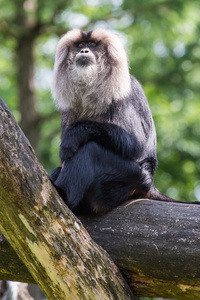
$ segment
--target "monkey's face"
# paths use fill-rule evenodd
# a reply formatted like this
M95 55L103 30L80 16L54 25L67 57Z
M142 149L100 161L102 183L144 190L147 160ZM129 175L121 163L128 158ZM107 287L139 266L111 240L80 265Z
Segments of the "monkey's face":
M68 71L73 82L79 83L83 82L84 83L90 84L97 76L100 71L101 73L101 65L99 61L99 55L101 50L100 43L100 42L89 39L86 37L82 36L81 38L70 47L68 63L69 63L68 67Z
M68 80L72 80L72 82L80 84L85 82L88 85L99 77L99 74L103 78L108 74L111 67L113 63L112 55L109 55L109 59L107 48L109 47L108 38L105 34L105 31L103 31L104 36L96 30L88 32L83 32L80 30L77 29L70 31L65 35L61 39L58 45L56 53L56 63L58 62L57 66L60 68L59 73L62 72L62 76L68 77Z
M91 65L96 63L96 59L94 53L96 50L97 52L97 42L93 41L82 41L75 44L75 48L78 49L79 52L75 55L75 63L77 67L87 67Z
M130 92L130 77L126 54L119 37L111 32L101 29L96 29L89 32L83 32L79 29L75 29L70 31L61 38L56 49L56 56L54 68L54 77L52 87L52 94L57 103L57 105L62 111L71 108L75 109L78 107L82 111L90 110L92 114L98 114L107 108L113 100L117 101L124 98Z

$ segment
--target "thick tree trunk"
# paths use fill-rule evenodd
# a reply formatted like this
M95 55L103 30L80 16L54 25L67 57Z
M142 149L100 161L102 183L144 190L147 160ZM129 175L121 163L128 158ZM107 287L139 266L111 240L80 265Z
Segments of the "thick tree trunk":
M107 253L92 240L87 232L79 221L70 211L59 197L48 178L47 174L42 167L37 161L32 148L16 123L12 115L1 99L0 102L0 136L1 140L0 149L0 229L19 257L49 300L84 299L133 299L133 295L114 264Z
M184 300L193 300L200 299L200 213L200 205L185 203L171 203L149 200L137 200L117 208L108 214L103 216L83 218L81 220L93 239L109 253L117 264L129 285L136 296L141 296L170 298Z
M74 299L92 299L129 299L131 294L124 295L124 284L115 267L104 252L93 243L80 223L69 211L61 200L56 201L56 192L52 187L40 165L36 163L32 149L15 123L6 107L0 101L0 137L3 142L0 147L0 220L2 231L20 257L18 258L4 237L0 234L0 279L33 282L38 282L50 299L55 299L59 294L59 299L64 299L68 296ZM125 277L135 295L142 296L173 298L184 300L195 300L200 298L200 232L200 206L192 204L170 203L148 200L137 200L117 208L111 212L100 216L81 217L82 222L90 233L93 239L109 252ZM103 297L100 293L103 284ZM92 293L88 286L92 284ZM21 264L20 259L24 262L25 266ZM107 292L112 294L104 296Z
M105 215L99 216L81 217L82 222L94 240L108 251L118 266L135 295L140 296L170 298L184 300L195 300L200 299L200 288L199 284L200 278L200 206L189 204L168 203L150 200L139 200L119 207ZM6 241L1 239L0 248L0 261L4 262L0 271L0 278L26 281L27 279L31 280L28 271L22 269L16 274L19 259ZM6 267L6 260L8 263L10 257L13 263Z

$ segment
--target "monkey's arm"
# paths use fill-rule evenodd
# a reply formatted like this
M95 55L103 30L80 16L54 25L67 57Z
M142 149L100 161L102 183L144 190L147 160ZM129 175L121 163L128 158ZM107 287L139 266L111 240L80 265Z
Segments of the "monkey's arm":
M77 152L80 147L89 142L93 141L105 148L114 152L114 153L118 154L124 158L132 160L136 157L138 152L140 148L139 143L136 138L128 133L122 128L114 124L106 123L102 123L94 121L80 121L70 125L65 131L63 137L60 149L60 157L62 161L68 160Z

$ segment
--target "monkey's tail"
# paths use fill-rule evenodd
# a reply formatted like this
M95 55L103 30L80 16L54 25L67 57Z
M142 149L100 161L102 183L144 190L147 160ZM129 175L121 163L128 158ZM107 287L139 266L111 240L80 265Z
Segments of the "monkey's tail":
M179 201L178 201L162 193L153 185L148 192L146 196L150 199L155 200L159 200L169 202L181 202Z
M179 201L169 197L169 196L166 195L158 191L158 190L154 185L148 192L146 195L146 196L148 199L164 201L166 202L181 203L188 205L189 204L195 204L200 205L200 201L187 202L183 201Z
M139 163L140 166L142 170L145 175L145 181L147 185L149 188L147 192L143 193L142 194L149 199L155 200L159 200L169 202L177 202L176 200L162 193L155 187L153 182L152 181L153 175L157 166L157 160L153 157L147 157Z

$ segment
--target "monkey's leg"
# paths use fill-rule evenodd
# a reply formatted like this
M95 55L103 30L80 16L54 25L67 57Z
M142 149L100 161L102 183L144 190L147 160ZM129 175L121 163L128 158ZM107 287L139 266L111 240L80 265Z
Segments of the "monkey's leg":
M147 193L151 185L151 182L146 183L146 176L142 171L140 166L129 160L124 159L108 150L107 150L93 142L90 142L79 149L72 159L66 162L54 184L58 190L61 196L66 203L74 212L81 213L89 212L93 211L98 212L107 211L117 206L128 199L132 194L141 192L141 190Z
M63 166L59 175L54 182L54 184L58 191L60 195L68 206L74 211L79 204L84 195L85 190L88 188L93 181L95 176L95 164L96 156L95 158L96 153L95 149L99 147L94 143L88 143L79 149L70 160L64 161Z
M83 200L83 204L87 206L91 211L98 212L105 212L112 209L117 206L126 201L135 194L140 195L141 191L146 194L149 188L148 184L146 184L145 179L138 165L132 162L127 163L124 159L120 160L124 162L116 161L111 166L107 165L103 171L96 175L95 179L90 186L86 191ZM114 160L111 156L109 160ZM82 201L79 205L82 206Z
M87 147L87 151L90 152L90 166L93 166L93 179L87 186L85 189L84 194L76 210L77 213L91 212L105 212L117 206L128 199L135 193L140 194L142 190L146 194L152 185L152 180L146 180L146 174L142 172L141 166L129 160L124 159L110 151L94 143L89 143Z
M53 185L54 183L57 179L61 171L61 167L56 167L58 168L55 168L52 172L50 176L50 180L52 181Z

